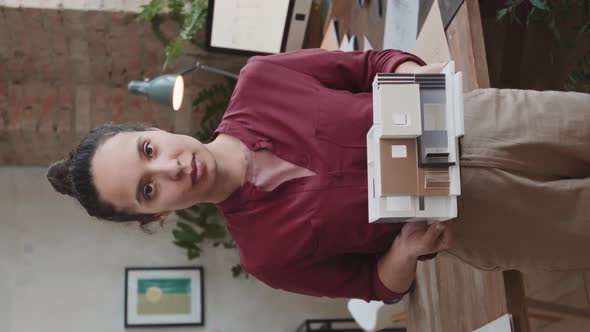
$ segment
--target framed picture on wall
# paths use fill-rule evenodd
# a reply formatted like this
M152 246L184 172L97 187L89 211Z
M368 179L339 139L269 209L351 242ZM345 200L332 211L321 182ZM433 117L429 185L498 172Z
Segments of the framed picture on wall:
M186 326L204 326L204 308L203 267L165 267L161 268L153 267L134 267L125 269L125 327Z

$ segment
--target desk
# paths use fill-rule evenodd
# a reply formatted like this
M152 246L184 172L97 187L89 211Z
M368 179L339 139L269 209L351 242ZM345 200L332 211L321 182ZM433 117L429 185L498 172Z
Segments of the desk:
M407 325L408 331L423 332L469 332L486 324L507 313L512 313L516 332L529 332L522 275L517 271L497 272L485 272L476 269L447 254L441 254L434 260L420 263L417 272L417 290L408 296L408 306ZM463 72L464 91L490 86L478 0L466 0L461 6L446 30L447 39L452 57L456 63L456 69ZM382 48L384 16L379 16L378 1L367 1L367 8L359 8L356 1L334 0L331 13L339 18L339 32L341 36L347 31L358 36L366 35L377 50Z
M526 308L524 286L522 276L518 271L494 272L485 272L474 268L446 253L434 260L420 264L417 273L417 291L409 295L408 320L408 331L471 331L486 324L507 313L513 314L515 332L526 332L530 330ZM456 64L457 71L463 71L464 92L479 88L485 88L490 86L478 0L467 0L462 5L446 30L447 40L452 57Z

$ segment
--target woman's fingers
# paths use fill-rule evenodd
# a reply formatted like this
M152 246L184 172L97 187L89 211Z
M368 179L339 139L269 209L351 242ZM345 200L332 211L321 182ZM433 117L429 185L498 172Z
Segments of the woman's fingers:
M455 240L455 235L456 221L448 221L446 222L436 222L429 225L424 222L409 222L404 225L397 239L397 244L401 250L405 250L411 255L419 256L434 253L440 251L449 249L454 246Z
M455 246L456 238L456 220L444 221L444 229L438 240L438 242L434 245L436 246L435 250L438 251L446 250L450 249Z
M403 235L408 235L418 231L425 231L427 227L427 225L425 221L420 221L422 222L408 222L404 224L401 231Z
M442 62L440 63L434 63L420 67L416 69L416 73L425 74L430 74L441 73L442 69L446 66L448 62Z
M426 232L423 237L423 245L425 250L429 252L425 253L427 254L438 251L441 236L443 235L446 227L444 223L438 222L434 222L436 223L431 224Z
M398 66L394 73L403 73L424 74L428 74L441 73L442 69L448 64L448 62L444 62L428 64L427 65L421 66L416 63L412 61L407 61Z
M440 250L445 250L453 248L456 244L457 222L456 220L450 220L445 222L446 226L443 236L443 242L444 248Z

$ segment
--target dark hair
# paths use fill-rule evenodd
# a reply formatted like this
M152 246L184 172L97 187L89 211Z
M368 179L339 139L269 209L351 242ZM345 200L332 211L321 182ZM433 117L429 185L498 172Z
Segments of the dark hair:
M101 200L96 189L91 170L91 163L97 149L108 139L122 132L144 131L148 129L140 124L119 124L107 123L91 130L82 140L78 147L70 153L68 158L56 162L49 166L47 173L47 178L57 192L76 198L87 211L89 215L97 218L115 222L138 221L143 224L155 220L158 215L150 214L140 214L117 210L113 205Z

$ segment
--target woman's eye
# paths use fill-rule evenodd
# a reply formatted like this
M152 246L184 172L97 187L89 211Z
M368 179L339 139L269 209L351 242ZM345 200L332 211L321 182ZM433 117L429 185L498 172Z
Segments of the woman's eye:
M144 145L144 152L147 157L152 157L154 151L152 146L151 143L152 142L146 142Z
M144 186L143 193L146 200L151 200L153 197L154 191L154 187L153 183L149 183Z

